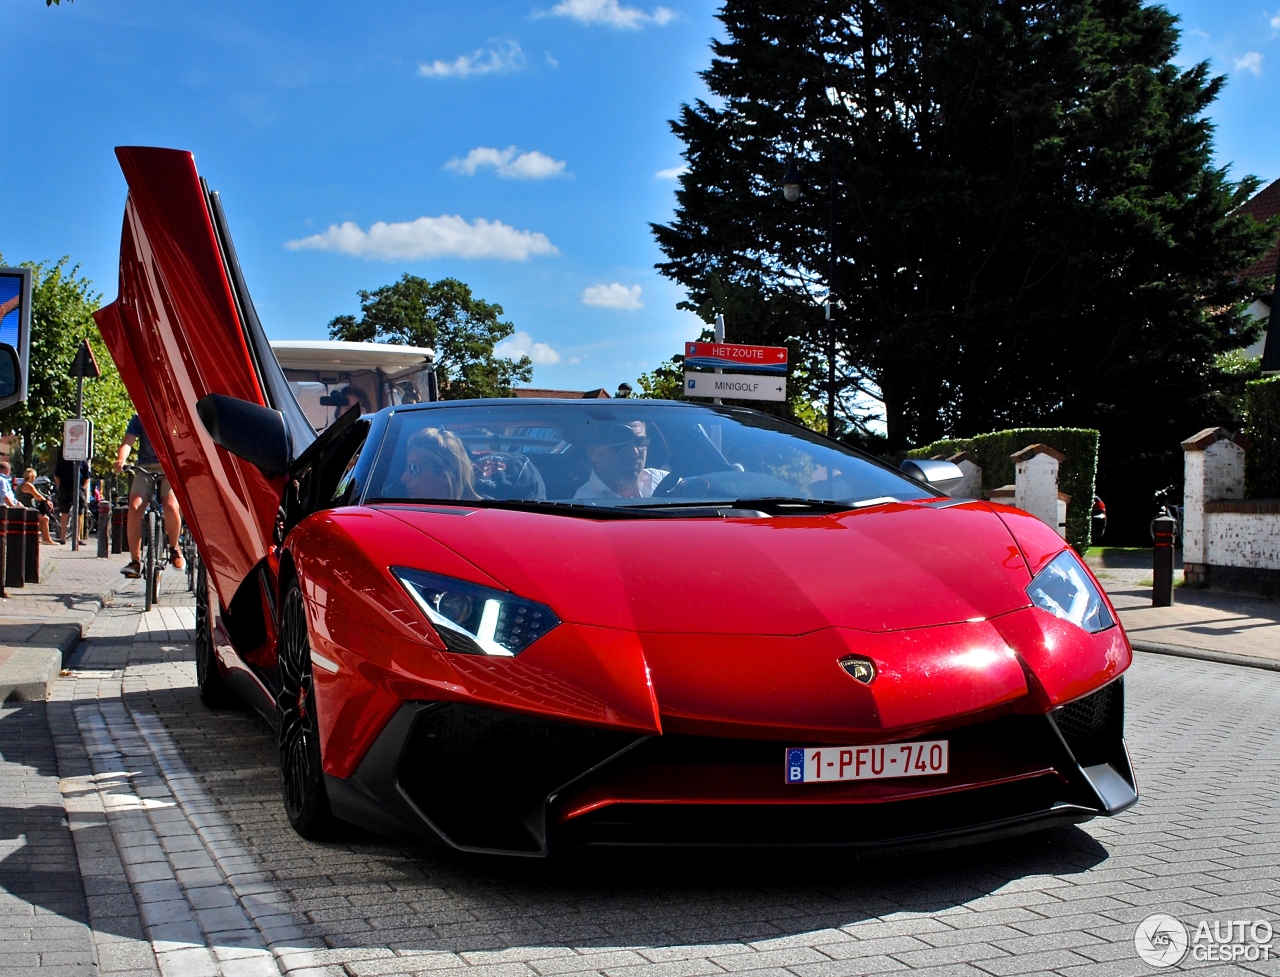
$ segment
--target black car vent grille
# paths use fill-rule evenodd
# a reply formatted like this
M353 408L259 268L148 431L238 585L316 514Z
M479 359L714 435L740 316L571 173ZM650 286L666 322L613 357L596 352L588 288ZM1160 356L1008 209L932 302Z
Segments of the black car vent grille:
M1051 714L1069 748L1080 765L1085 766L1108 762L1113 758L1122 741L1123 733L1123 679L1118 679L1099 690L1054 710Z
M421 712L404 752L398 771L400 785L435 826L458 846L536 852L543 846L541 817L547 795L635 741L636 734L556 722L453 702Z

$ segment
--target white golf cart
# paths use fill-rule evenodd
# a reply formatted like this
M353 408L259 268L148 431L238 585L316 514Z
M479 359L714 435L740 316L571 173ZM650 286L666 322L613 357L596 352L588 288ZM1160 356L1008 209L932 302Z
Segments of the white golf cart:
M283 340L270 343L290 385L307 418L318 432L325 430L342 413L357 404L367 413L398 404L438 400L433 366L434 355L432 349L399 345L325 340Z

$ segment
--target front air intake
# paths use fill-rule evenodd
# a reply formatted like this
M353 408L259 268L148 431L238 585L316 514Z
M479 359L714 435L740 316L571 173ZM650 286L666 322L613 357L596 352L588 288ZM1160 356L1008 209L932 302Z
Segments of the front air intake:
M1118 679L1100 689L1055 710L1050 714L1078 763L1084 767L1113 761L1123 739L1123 679Z

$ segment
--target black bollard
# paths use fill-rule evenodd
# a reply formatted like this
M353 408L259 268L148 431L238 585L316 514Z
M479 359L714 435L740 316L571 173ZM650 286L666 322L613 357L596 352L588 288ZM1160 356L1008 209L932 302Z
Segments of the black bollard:
M106 559L109 555L111 530L112 524L112 510L111 503L105 499L97 503L98 510L97 527L97 557Z
M7 542L6 560L4 569L6 588L23 588L25 581L25 521L20 508L6 507L5 535Z
M1152 606L1171 606L1173 601L1174 540L1177 522L1172 517L1162 516L1154 521L1155 537L1153 551L1153 585Z
M8 542L7 535L7 516L8 510L7 506L0 505L0 599L10 596L6 590L7 574L5 570L7 563Z
M24 574L25 582L34 583L39 583L40 575L40 544L39 523L40 513L33 509L25 508L23 512L24 529Z
M119 505L112 508L111 521L111 554L121 553L127 546L126 538L127 532L126 522L128 507Z

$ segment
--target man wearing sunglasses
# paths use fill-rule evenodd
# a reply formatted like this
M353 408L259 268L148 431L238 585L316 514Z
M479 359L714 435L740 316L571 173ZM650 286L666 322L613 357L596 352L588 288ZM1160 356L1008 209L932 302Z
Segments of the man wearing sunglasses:
M627 423L607 423L594 426L583 438L584 449L592 468L591 476L575 493L574 500L613 498L646 498L652 496L656 487L669 472L645 466L649 442L644 421L632 421Z

